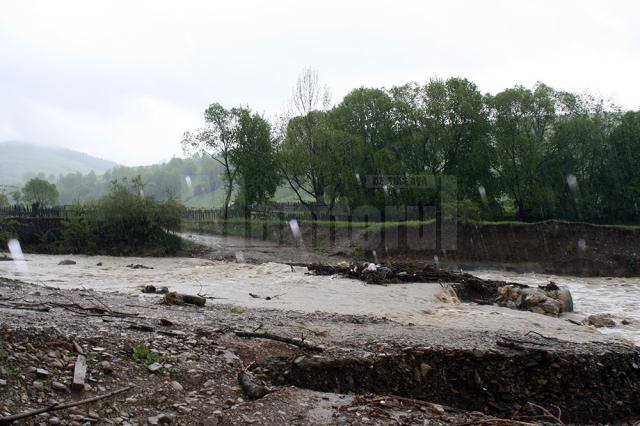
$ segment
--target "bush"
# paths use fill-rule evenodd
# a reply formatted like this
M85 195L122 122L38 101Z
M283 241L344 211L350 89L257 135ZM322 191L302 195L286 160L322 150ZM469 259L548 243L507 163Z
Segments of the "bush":
M63 246L71 252L122 254L142 253L147 254L173 254L181 248L181 239L170 231L180 230L183 207L174 198L164 202L159 202L152 197L143 197L131 191L122 183L114 182L108 195L94 203L83 206L78 205L73 208L66 223L63 239Z

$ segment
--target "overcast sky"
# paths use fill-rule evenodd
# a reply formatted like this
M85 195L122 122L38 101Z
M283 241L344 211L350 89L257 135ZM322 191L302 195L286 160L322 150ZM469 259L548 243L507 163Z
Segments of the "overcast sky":
M532 85L539 80L559 89L579 91L589 89L629 109L640 109L640 1L556 1L444 1L218 1L17 1L2 1L0 16L0 140L20 140L71 148L129 165L148 164L181 155L179 140L184 131L199 126L204 108L213 101L230 107L242 103L268 115L279 112L288 99L298 74L305 67L315 68L337 103L352 87L367 86L386 87L411 81L425 82L431 77L463 76L475 81L483 92L495 92L515 84Z

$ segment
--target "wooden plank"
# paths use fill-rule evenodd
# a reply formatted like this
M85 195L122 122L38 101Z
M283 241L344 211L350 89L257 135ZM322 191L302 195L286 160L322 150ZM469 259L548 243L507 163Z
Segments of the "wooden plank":
M86 357L80 353L77 358L74 369L73 382L72 381L71 389L75 391L83 391L85 387L86 369L87 371Z

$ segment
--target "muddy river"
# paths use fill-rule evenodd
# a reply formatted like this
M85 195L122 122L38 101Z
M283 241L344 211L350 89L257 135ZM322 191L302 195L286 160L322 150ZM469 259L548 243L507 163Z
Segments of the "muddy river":
M472 270L479 277L521 282L532 285L545 284L552 280L559 284L568 286L573 294L576 313L582 317L595 313L611 313L618 323L625 317L631 324L609 329L597 329L574 325L562 318L554 318L492 306L479 306L457 303L439 284L421 283L378 286L344 278L308 275L305 268L275 262L248 264L241 253L237 262L220 261L192 258L150 258L87 256L27 255L27 262L0 261L0 275L59 288L83 288L103 291L128 293L133 297L160 297L140 293L144 285L167 286L171 290L214 297L206 303L226 304L249 308L273 308L308 312L319 311L343 314L363 314L389 318L403 324L409 323L442 327L472 329L536 330L558 337L579 341L598 340L604 333L630 339L640 345L640 278L583 278L532 273L521 274L494 270ZM57 265L62 259L73 259L76 265ZM141 264L151 269L131 269L128 265Z

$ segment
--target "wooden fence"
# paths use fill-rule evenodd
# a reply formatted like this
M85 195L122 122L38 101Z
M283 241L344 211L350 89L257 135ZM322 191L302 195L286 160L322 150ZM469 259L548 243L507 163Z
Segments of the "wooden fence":
M307 221L347 221L366 222L423 220L433 218L433 214L423 209L401 207L395 208L389 207L382 212L372 207L346 210L335 209L331 212L321 210L314 212L302 204L294 203L272 203L267 205L258 206L250 210L248 216L244 210L229 209L227 218L236 219L246 218L279 221L288 221L292 219ZM0 218L54 218L67 219L72 211L78 208L73 206L63 206L47 207L14 205L10 206L0 207ZM183 216L185 220L204 222L224 220L224 209L207 209L185 208Z

